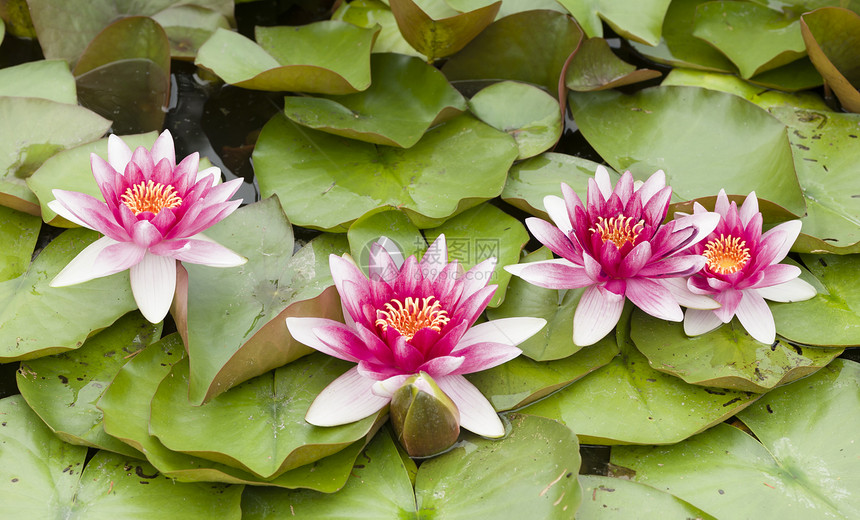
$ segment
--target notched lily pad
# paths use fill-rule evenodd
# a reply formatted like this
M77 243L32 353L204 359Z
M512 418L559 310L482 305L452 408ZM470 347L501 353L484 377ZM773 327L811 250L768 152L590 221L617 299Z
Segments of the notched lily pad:
M832 89L845 109L851 112L860 113L860 67L858 63L856 50L860 45L860 14L840 7L826 7L801 15L802 37L814 65Z
M575 91L584 91L605 90L652 79L661 76L659 71L648 69L636 69L636 66L626 63L615 55L604 38L590 38L583 41L579 49L568 66L565 78L565 83L568 88Z
M373 43L380 30L378 26L366 29L338 21L323 21L297 27L256 27L257 44L235 32L219 28L199 50L195 63L212 71L226 82L243 88L272 91L290 91L329 94L349 94L364 90L371 85L370 54Z
M437 69L416 58L387 53L371 55L371 74L374 80L369 88L359 93L334 97L300 97L290 96L285 98L285 114L294 122L321 131L371 143L409 148L418 142L428 128L451 118L466 110L466 101Z

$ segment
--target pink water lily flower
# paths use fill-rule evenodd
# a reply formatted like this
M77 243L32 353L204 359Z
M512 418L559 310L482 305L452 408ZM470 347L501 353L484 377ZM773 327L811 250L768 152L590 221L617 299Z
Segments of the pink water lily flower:
M118 136L110 135L108 143L108 162L91 153L91 167L104 201L82 193L54 189L53 194L56 199L47 204L53 211L70 221L105 235L80 252L50 283L54 287L73 285L129 269L131 286L135 300L142 314L153 323L161 321L167 313L174 296L176 276L176 260L216 267L231 267L244 264L245 258L204 236L201 232L226 217L238 207L242 200L229 200L240 186L240 178L220 185L220 170L214 167L198 172L199 155L195 152L176 165L173 139L169 131L164 131L156 140L151 150L140 147L133 152Z
M800 301L812 298L816 293L814 287L799 278L801 271L797 266L781 264L802 228L800 220L785 222L762 234L762 215L758 210L758 202L754 191L749 194L739 210L734 202L730 203L725 191L721 190L717 198L715 210L721 217L716 229L704 240L694 246L694 251L706 257L706 265L688 279L688 288L695 293L711 296L721 304L720 308L712 310L688 309L684 320L685 333L692 336L702 334L730 321L735 315L749 334L761 343L772 344L775 339L775 325L772 313L764 299L782 302ZM694 214L707 212L700 204L694 204Z
M689 248L709 234L717 224L719 215L707 212L691 215L664 224L672 192L665 182L664 172L658 171L637 187L630 172L625 172L613 189L607 169L599 165L593 179L588 179L587 206L567 184L560 184L564 198L548 195L544 200L545 209L557 226L537 218L528 218L525 223L535 237L561 258L552 260L506 266L506 270L538 286L554 289L586 288L575 311L573 327L573 341L578 346L592 345L608 334L618 323L626 298L649 315L671 321L683 321L683 312L679 305L701 308L716 308L716 302L687 290L684 277L700 270L706 261L701 255L690 252Z
M497 366L519 355L521 350L515 346L543 328L546 320L528 317L499 319L472 326L492 298L497 286L487 285L495 265L495 259L485 260L464 274L456 261L448 263L445 237L441 235L429 248L419 263L414 255L403 261L399 252L392 249L393 255L379 242L372 246L368 279L349 257L330 256L331 272L342 301L346 323L318 318L286 318L289 333L297 340L319 351L357 364L326 387L315 400L307 412L306 421L319 426L333 426L356 421L377 412L389 403L393 395L411 376L426 372L459 409L461 427L488 437L504 436L502 423L490 403L463 375Z

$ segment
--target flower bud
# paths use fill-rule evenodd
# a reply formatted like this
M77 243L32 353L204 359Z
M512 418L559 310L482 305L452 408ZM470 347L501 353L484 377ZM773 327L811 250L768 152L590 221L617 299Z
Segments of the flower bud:
M410 378L393 394L390 406L390 418L399 442L412 457L423 457L436 454L452 446L459 436L459 427L460 415L456 404L442 391L428 374L423 372Z

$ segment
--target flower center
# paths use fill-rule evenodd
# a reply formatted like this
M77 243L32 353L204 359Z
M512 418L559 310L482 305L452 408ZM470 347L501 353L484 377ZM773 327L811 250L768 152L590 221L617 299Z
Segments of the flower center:
M742 269L748 262L750 258L749 250L746 246L745 241L737 237L729 236L725 236L721 234L719 239L712 240L707 243L703 255L707 260L707 266L714 272L720 274L732 274Z
M604 243L611 240L620 250L627 242L634 244L637 237L644 227L644 220L640 220L633 225L633 217L627 217L621 215L608 219L602 217L598 217L598 222L595 227L588 229L593 233L599 233Z
M378 309L376 323L384 332L389 326L393 328L409 341L418 331L424 328L430 328L438 332L449 322L448 313L441 306L440 302L435 300L433 295L422 299L407 297L405 303L395 298L385 304L385 310Z
M182 204L182 199L177 195L173 186L150 181L142 182L127 189L121 197L121 202L125 205L136 215L145 212L150 212L157 215L162 209L167 208L174 209Z

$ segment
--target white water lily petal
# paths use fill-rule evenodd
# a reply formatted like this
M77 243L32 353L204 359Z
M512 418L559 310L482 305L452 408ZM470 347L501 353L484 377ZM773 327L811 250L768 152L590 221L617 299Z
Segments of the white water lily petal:
M62 287L85 282L93 279L111 275L125 270L142 260L144 249L139 248L132 243L124 243L118 242L108 237L102 237L85 248L67 265L58 273L50 283L50 287ZM109 246L112 250L107 254L103 254Z
M371 388L373 394L379 397L390 399L396 391L402 387L405 381L414 376L407 374L403 374L390 377L382 381L376 381Z
M459 374L434 378L440 389L457 405L460 415L460 426L479 435L492 438L498 438L504 436L505 430L497 413L489 402L474 385Z
M108 139L108 163L120 174L124 174L126 167L130 161L132 156L132 152L126 143L118 136L114 134L111 134Z
M594 344L612 331L616 325L623 309L625 298L596 286L590 286L585 291L579 302L574 315L573 332L573 342L578 346L588 346Z
M139 263L131 267L130 272L131 288L139 309L146 319L153 323L157 323L163 320L167 313L174 297L176 281L176 262L173 258L154 255L147 252Z
M613 186L607 169L602 165L598 165L596 168L595 176L594 178L597 186L604 200L608 200L613 191Z
M390 402L390 398L380 397L372 393L372 388L376 381L360 376L357 367L353 367L329 384L315 399L308 410L304 420L316 426L334 426L350 423L367 417L377 412Z
M541 330L546 325L546 319L530 317L512 317L488 321L474 326L467 330L457 345L452 351L452 355L458 351L471 345L478 343L490 342L516 346Z
M767 344L772 344L775 339L775 325L772 313L764 300L756 291L745 290L736 311L736 315L747 332L755 339L760 342Z
M446 239L444 234L440 234L432 244L428 248L423 255L419 265L424 277L435 280L438 275L448 264L448 253ZM402 253L400 256L401 260L398 264L398 268L403 264Z
M565 233L570 232L573 228L565 201L561 198L553 195L546 195L543 200L544 208L551 219L560 230Z
M58 200L52 200L47 203L48 207L53 211L59 215L67 220L80 226L86 228L91 229L89 225L88 225L80 219L70 211Z
M817 294L816 289L809 283L799 278L796 278L774 286L754 289L759 295L766 299L779 302L795 302L809 300Z
M202 234L196 234L188 240L188 248L184 248L171 256L177 260L186 262L214 267L226 268L239 266L247 263L247 258L240 255Z
M687 336L695 336L709 332L723 324L712 310L687 309L684 319L684 331Z
M211 176L212 186L216 186L222 182L221 175L221 169L215 166L213 166L199 171L196 177L196 182L198 182L202 179L208 176Z
M720 304L712 298L691 292L688 288L686 278L675 277L677 278L656 279L656 281L664 286L681 306L693 309L698 309L709 310L719 308Z

